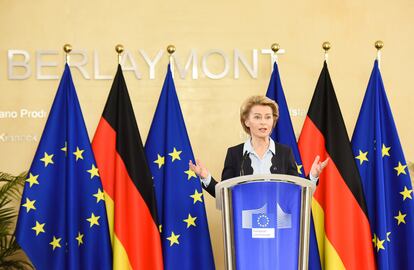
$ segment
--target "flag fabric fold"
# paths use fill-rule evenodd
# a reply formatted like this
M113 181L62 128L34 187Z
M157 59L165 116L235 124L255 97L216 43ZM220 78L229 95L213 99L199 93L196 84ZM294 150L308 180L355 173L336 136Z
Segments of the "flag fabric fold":
M28 256L36 269L111 269L112 263L112 255L108 227L107 217L102 190L102 186L79 103L68 65L65 65L65 69L38 147L28 174L23 193L16 231L17 241Z
M286 100L281 82L280 75L277 62L274 62L273 70L266 95L268 97L273 100L278 104L279 108L279 118L277 123L271 135L272 139L280 143L290 146L292 150L294 155L299 177L306 177L304 173L301 159L299 151L297 145L296 138L291 120L288 106Z
M108 211L113 250L113 269L148 269L155 270L163 268L161 242L157 224L156 203L152 177L147 162L141 138L126 84L120 64L117 71L100 121L95 134L92 144L101 177L106 198L106 206Z
M160 226L164 263L165 269L215 269L214 264L201 184L195 173L189 169L189 160L195 161L173 80L170 66L168 66L167 73L145 146L146 154L154 180Z
M289 110L284 93L279 72L278 65L275 61L266 96L275 101L276 101L279 107L279 118L275 128L271 135L272 139L280 143L290 146L293 152L296 162L299 177L306 177L304 174L302 163L298 148ZM311 216L310 226L309 259L308 269L314 270L321 269L319 253L316 238L314 226L313 217Z
M312 208L322 267L326 269L375 269L374 255L371 240L371 236L363 190L358 170L354 161L351 147L345 125L335 93L326 62L325 62L319 78L316 87L298 142L305 173L308 175L314 159L318 154L323 160L329 157L330 161L320 176L319 181L312 204Z
M411 244L414 240L414 207L412 199L412 186L407 166L383 83L377 60L375 61L356 125L352 139L353 154L360 173L368 210L369 220L371 226L372 238L378 269L412 269Z

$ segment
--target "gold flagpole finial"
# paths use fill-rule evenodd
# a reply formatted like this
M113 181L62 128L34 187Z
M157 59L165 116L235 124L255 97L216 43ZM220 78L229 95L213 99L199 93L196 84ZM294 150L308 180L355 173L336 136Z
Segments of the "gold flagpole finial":
M69 54L72 50L72 45L69 44L65 44L63 47L63 49L66 54L66 62L69 66L70 56Z
M323 50L327 53L330 49L331 47L331 43L327 41L326 41L324 42L323 42L322 46Z
M377 40L374 45L375 47L378 51L382 49L384 46L384 45L383 41L379 40Z
M274 53L275 54L279 51L280 47L281 46L277 43L273 43L271 46L271 49Z
M169 53L169 57L170 69L173 76L174 76L174 71L173 54L175 53L176 49L177 48L173 45L168 45L167 48L167 52Z
M273 51L273 55L272 56L273 62L278 62L278 58L277 53L280 49L280 45L277 43L273 43L271 46L271 50Z
M377 50L377 54L378 68L380 68L381 60L381 50L384 46L384 45L383 41L379 40L377 40L374 45Z
M124 46L121 44L119 44L115 46L115 51L117 52L118 58L118 64L122 63L121 62L121 55L124 51Z
M173 53L174 54L176 50L176 47L173 45L168 45L167 47L167 51L170 55L171 57Z
M328 60L328 52L331 48L331 43L327 41L325 41L324 43L323 41L322 47L325 52L324 55L326 63Z

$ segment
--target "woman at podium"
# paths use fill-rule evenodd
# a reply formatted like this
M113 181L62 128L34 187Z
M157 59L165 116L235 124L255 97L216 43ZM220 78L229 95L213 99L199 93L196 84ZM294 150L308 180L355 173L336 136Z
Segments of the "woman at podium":
M297 176L298 174L296 165L293 153L290 147L276 142L269 137L279 118L279 112L277 103L265 96L258 95L249 97L242 105L240 109L240 121L244 130L250 137L244 143L228 148L221 179L224 180L238 176L256 174L285 174ZM200 160L196 159L196 163L189 162L190 169L194 171L200 178L202 182L202 186L213 196L215 196L215 187L217 182L211 175L206 167ZM320 174L327 164L329 159L321 162L318 155L312 165L309 177L311 181L317 182Z

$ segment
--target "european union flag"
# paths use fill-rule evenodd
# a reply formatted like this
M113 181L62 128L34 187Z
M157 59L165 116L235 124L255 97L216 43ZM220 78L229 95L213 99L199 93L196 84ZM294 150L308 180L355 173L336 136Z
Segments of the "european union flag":
M165 269L180 269L184 270L203 269L214 269L214 264L201 184L195 173L189 169L189 160L194 160L194 158L174 84L169 65L168 70L148 136L145 148L147 159L154 178L163 253L164 265Z
M368 214L378 269L412 269L412 245L414 241L414 207L412 199L412 187L408 170L386 94L377 61L375 61L374 65L352 139L352 148L360 174L368 209Z
M17 225L16 233L17 241L28 256L36 269L112 269L112 256L105 205L105 197L80 107L68 65L66 65L61 81L25 184Z
M281 82L277 63L275 61L271 77L266 95L269 98L277 102L279 106L279 118L275 128L271 134L271 138L277 142L290 146L293 152L296 162L299 177L306 177L304 173L302 163L297 145L296 137L294 131L290 117L290 113L287 104Z
M273 70L266 95L268 97L278 103L279 107L279 118L275 128L271 135L272 139L280 143L290 146L294 155L298 172L298 176L305 177L301 159L298 148L296 138L292 124L289 110L282 86L277 63L275 61ZM321 265L315 232L313 217L311 215L310 228L309 257L309 269L313 270L317 270L321 269Z

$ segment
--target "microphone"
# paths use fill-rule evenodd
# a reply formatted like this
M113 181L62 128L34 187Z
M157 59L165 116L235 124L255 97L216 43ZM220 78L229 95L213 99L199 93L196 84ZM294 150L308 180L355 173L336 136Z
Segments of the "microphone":
M275 174L277 170L276 163L276 156L273 152L272 154L273 154L271 161L272 163L270 170L270 172L274 174L274 172Z
M246 160L249 156L250 152L246 150L243 155L242 162L241 161L240 176L241 176L245 175L244 168L244 164Z

